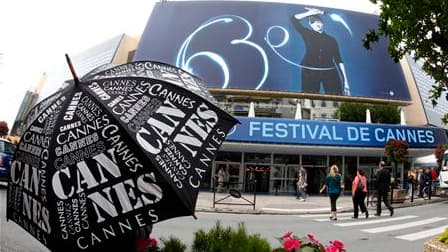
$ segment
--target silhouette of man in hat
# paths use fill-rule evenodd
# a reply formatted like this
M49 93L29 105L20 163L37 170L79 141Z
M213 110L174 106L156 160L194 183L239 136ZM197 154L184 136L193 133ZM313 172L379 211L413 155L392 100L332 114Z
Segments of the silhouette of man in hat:
M308 10L303 13L299 13L294 15L291 20L295 28L301 35L304 40L306 47L306 53L301 63L302 71L302 92L319 93L321 83L326 94L346 95L350 95L349 85L344 64L340 55L337 40L323 31L324 24L320 16L324 14L322 10L311 8L304 8ZM311 29L305 28L300 21L308 17Z

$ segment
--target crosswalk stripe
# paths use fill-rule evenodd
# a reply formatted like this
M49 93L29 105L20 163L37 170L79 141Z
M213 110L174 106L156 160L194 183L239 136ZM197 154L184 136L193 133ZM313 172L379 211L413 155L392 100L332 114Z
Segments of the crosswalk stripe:
M416 218L419 216L408 215L410 216L404 216L389 218L383 218L375 220L356 221L353 222L341 223L334 224L334 225L342 227L354 226L365 225L381 223L390 222L400 220L410 219L412 218Z
M429 237L437 235L443 233L446 228L448 228L448 224L444 226L440 227L423 231L410 234L398 236L396 236L396 238L409 241L412 241Z
M433 217L435 218L431 218L418 221L401 224L394 225L381 227L377 228L365 229L361 230L361 231L369 233L377 233L390 231L402 229L412 227L418 226L435 222L447 219L448 218L442 217Z
M329 217L325 218L322 218L312 219L319 222L323 222L332 221L329 218ZM337 221L342 220L352 220L352 217L351 216L347 216L341 217L338 215L337 219L339 220ZM371 218L378 218L375 216L370 216L372 217L368 217ZM362 219L363 219L365 218L363 217L359 217ZM366 220L367 220L369 219L364 219Z
M326 213L328 214L307 214L299 215L295 215L296 217L305 218L314 218L327 217L329 220L330 213ZM339 216L349 216L354 214L350 212L345 212L343 213L338 213L337 215L339 219Z
M318 208L304 209L300 208L296 209L291 209L273 208L261 208L261 210L266 211L282 212L295 213L304 213L321 212L327 210L329 209L327 208Z

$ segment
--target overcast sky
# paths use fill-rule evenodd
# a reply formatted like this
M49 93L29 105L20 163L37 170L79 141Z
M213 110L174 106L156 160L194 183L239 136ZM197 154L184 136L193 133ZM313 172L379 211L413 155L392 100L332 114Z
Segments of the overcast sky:
M46 0L15 0L11 1L0 1L0 52L2 56L0 60L0 121L6 121L11 128L26 90L31 90L36 86L44 72L51 72L52 63L57 59L63 58L65 53L73 55L122 33L134 36L141 34L151 13L154 4L158 0L86 0L68 1ZM279 2L316 5L372 13L377 8L367 0L292 0Z

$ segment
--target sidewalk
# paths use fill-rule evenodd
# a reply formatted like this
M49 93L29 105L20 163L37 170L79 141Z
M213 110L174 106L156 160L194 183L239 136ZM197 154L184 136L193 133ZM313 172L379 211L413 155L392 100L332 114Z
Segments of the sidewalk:
M323 195L311 195L304 202L296 199L295 195L268 195L264 194L256 195L255 202L255 210L253 205L254 199L253 194L243 194L241 198L234 198L226 193L216 193L214 202L218 201L225 204L216 204L213 208L213 192L201 191L198 196L196 207L196 212L215 212L251 214L315 214L330 213L330 202L328 197ZM441 198L436 196L432 196L430 200L415 197L412 203L410 199L406 199L404 203L396 203L392 204L394 208L408 207L434 203L448 200L447 198ZM352 195L343 195L338 199L337 204L338 212L349 212L353 211ZM372 206L368 205L369 212L374 213L376 209ZM383 204L383 211L387 211ZM240 205L230 205L232 204L242 204Z

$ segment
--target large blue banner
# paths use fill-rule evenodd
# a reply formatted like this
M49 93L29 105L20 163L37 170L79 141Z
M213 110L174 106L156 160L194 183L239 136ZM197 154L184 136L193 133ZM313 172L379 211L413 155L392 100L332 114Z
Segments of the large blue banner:
M227 136L226 141L292 144L311 145L344 146L384 147L389 139L395 139L404 140L409 144L411 148L434 148L438 144L446 144L448 140L445 130L440 128L424 127L411 127L381 124L350 123L348 122L330 122L310 120L279 119L271 118L259 118L237 117L241 124L237 125Z
M220 1L182 1L160 3L156 4L142 36L134 60L150 60L163 62L178 66L201 77L210 87L217 88L313 93L410 101L410 95L400 65L393 62L388 54L386 41L382 40L370 51L364 48L362 41L368 30L378 26L378 16L328 8L291 4L258 2Z

